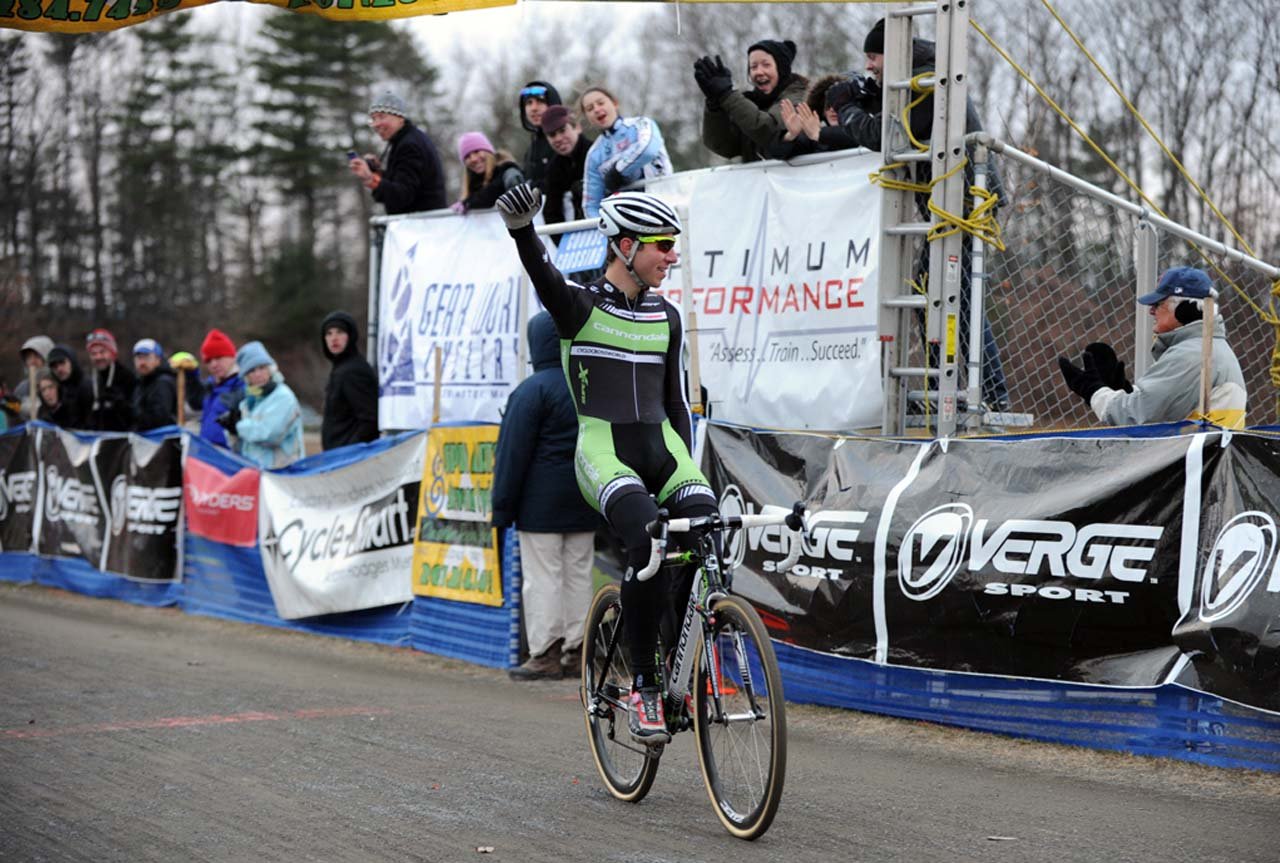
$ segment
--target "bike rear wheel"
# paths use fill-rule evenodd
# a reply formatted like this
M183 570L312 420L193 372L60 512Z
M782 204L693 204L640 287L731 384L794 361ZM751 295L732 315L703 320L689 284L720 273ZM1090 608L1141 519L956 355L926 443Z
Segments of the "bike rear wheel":
M628 709L626 705L633 678L623 637L620 589L617 584L607 584L596 593L586 620L582 654L582 692L588 737L599 774L612 796L627 802L638 802L648 793L656 775L659 758L650 749L632 740L628 728ZM607 656L611 642L614 648L611 656Z
M786 759L786 718L781 677L768 633L755 610L743 599L730 596L717 600L712 609L711 656L704 642L697 644L694 719L700 765L708 792L723 826L737 838L752 840L764 834L776 814L783 793ZM713 692L720 690L719 710Z

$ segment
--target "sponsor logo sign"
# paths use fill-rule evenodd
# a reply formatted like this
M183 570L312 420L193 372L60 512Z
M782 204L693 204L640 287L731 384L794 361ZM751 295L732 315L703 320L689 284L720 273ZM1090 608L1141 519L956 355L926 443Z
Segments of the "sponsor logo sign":
M498 425L465 427L435 427L429 431L421 485L420 517L413 557L413 590L415 594L493 606L503 605L502 582L496 546L496 531L490 526L492 515L491 492Z
M1207 557L1201 579L1198 616L1201 621L1211 623L1227 617L1236 612L1265 580L1267 592L1280 593L1280 557L1277 553L1277 525L1272 515L1259 511L1246 511L1233 517L1221 528Z
M257 540L259 471L246 466L229 475L191 454L187 460L184 481L187 529L198 536L218 542L239 547L253 547Z
M281 474L262 472L259 482L259 530L262 560L278 613L285 620L411 601L410 573L425 436L417 435L349 466L316 474ZM203 499L237 513L245 504L245 493L223 489L205 491Z

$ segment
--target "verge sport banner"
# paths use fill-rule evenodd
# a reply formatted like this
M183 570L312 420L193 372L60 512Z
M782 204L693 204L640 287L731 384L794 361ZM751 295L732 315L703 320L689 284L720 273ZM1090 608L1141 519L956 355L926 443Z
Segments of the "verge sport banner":
M126 437L98 438L84 441L70 432L42 427L37 433L40 468L40 494L41 504L37 521L37 552L42 555L72 557L82 557L94 567L100 566L107 526L107 508L94 467L95 451L105 446L107 462L114 461L128 444Z
M451 421L496 422L519 373L519 292L524 272L514 246L496 210L461 217L399 220L389 225L383 242L378 324L379 426L384 429L424 429L431 425L435 375L435 348L440 347L442 363L441 417Z
M15 433L0 436L0 551L33 551L39 483L38 463L34 437L28 433Z
M415 435L383 451L345 467L317 474L262 472L259 485L259 531L262 562L277 611L284 620L381 606L411 601L410 568L425 436Z
M691 252L682 265L691 269L691 308L696 314L700 372L716 417L732 423L775 428L844 429L879 426L882 397L877 330L877 282L879 243L879 192L866 178L883 163L880 154L861 154L812 165L756 165L686 173L650 181L647 188L672 203L687 206ZM682 272L674 270L662 292L681 306Z
M775 571L786 551L778 528L743 531L726 552L738 565L734 588L756 604L774 637L808 648L888 664L1119 686L1148 687L1171 681L1275 711L1280 705L1280 493L1280 441L1255 435L1207 433L1165 438L1048 438L1018 441L957 440L921 444L797 434L762 434L710 424L703 465L726 514L807 500L811 535L797 566L787 575Z
M415 594L493 606L503 605L502 585L496 546L496 531L491 525L491 489L498 425L463 427L438 427L430 429L421 487L420 518L413 556L413 590Z
M99 569L147 581L167 581L181 578L178 538L182 500L183 476L181 458L181 439L177 437L154 440L135 435L124 440L125 446L114 445L120 439L100 439L96 463L109 504L109 529Z
M1200 493L1198 521L1193 518L1183 537L1182 578L1178 600L1181 613L1172 635L1185 657L1174 679L1184 685L1280 712L1280 529L1280 439L1245 434L1206 436L1202 455L1192 452L1192 468L1203 464L1206 477L1187 484L1188 510L1193 510L1191 498Z

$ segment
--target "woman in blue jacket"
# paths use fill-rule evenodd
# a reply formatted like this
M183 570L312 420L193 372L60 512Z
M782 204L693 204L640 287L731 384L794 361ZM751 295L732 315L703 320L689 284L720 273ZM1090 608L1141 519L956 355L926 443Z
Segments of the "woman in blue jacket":
M305 455L300 405L294 393L285 383L273 360L260 341L251 341L242 346L236 356L237 364L243 373L246 384L245 399L221 420L228 430L233 430L239 441L238 451L246 458L265 468L282 468Z
M602 132L588 151L583 181L583 208L586 218L596 218L599 214L599 204L604 197L638 180L669 175L673 169L658 124L646 116L620 117L618 100L602 86L593 86L584 91L579 102L582 115L590 119Z

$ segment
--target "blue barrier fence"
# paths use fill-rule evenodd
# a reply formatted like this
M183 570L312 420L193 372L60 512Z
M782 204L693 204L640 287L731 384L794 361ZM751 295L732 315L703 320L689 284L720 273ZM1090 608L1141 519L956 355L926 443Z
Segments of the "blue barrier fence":
M1179 759L1217 766L1280 771L1280 716L1169 685L1156 688L1124 689L885 666L776 643L788 700L941 723L1037 740ZM21 552L0 552L0 581L31 583L148 606L177 606L186 612L363 641L402 646L495 668L511 667L519 653L519 558L515 532L508 532L503 554L504 607L497 608L422 596L401 605L288 621L278 618L257 548L236 547L185 534L182 582L170 584L139 583L97 571L80 559L44 558ZM359 458L362 453L347 450L315 457L292 470L330 470ZM233 472L243 463L194 439L202 459Z

